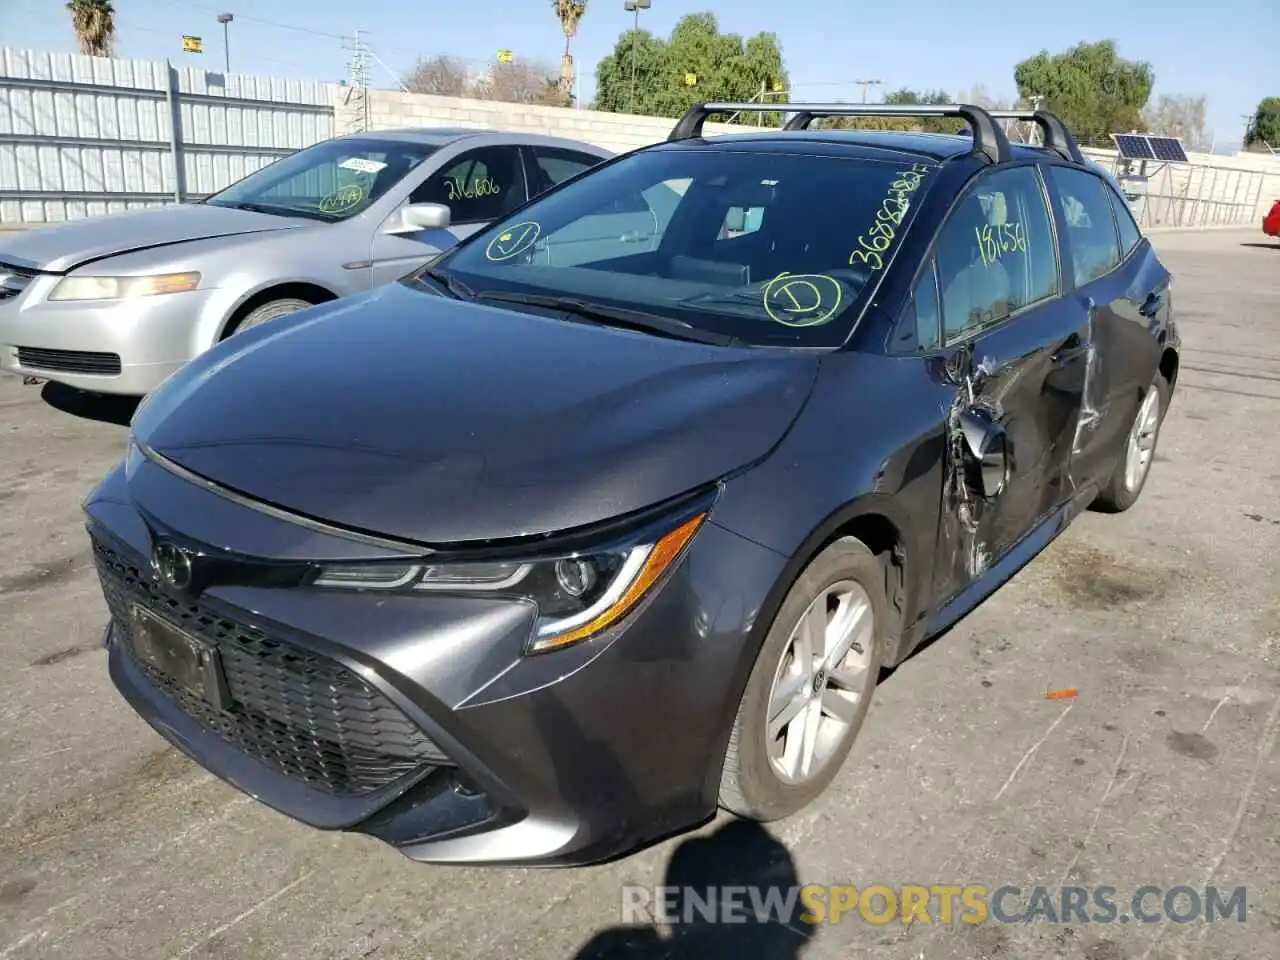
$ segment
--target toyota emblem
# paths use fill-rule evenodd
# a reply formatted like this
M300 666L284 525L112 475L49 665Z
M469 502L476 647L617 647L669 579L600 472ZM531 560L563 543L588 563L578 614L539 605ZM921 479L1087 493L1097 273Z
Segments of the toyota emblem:
M158 577L168 586L178 589L183 589L190 585L192 578L192 567L189 555L174 543L166 541L161 541L155 545L152 555L152 566Z

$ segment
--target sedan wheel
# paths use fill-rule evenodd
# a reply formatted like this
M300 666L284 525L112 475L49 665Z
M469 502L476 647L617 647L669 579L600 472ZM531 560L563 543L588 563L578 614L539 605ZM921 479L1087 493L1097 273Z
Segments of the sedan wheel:
M730 736L721 780L720 805L734 813L757 820L775 820L796 812L821 794L838 772L866 716L879 675L886 612L884 567L865 545L850 537L829 544L800 574L780 606L748 680Z
M1128 437L1125 459L1124 480L1127 490L1137 492L1145 481L1153 456L1160 420L1160 393L1158 389L1150 389L1143 400Z
M768 730L770 762L782 782L799 785L823 770L843 743L861 700L869 695L873 680L869 667L874 634L874 616L869 595L857 582L849 580L835 583L814 599L793 630L775 676L771 691Z
M278 317L288 315L314 305L310 302L299 298L288 297L270 301L260 305L249 312L232 328L231 334L239 333L255 327Z
M1136 502L1147 480L1154 457L1165 410L1168 404L1169 386L1162 375L1158 375L1143 397L1118 455L1111 476L1092 506L1097 510L1114 513L1126 511Z

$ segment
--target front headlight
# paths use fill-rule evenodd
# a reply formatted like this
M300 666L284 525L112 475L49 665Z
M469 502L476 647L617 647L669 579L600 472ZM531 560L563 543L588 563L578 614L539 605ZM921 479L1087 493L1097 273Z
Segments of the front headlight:
M596 551L584 551L521 561L325 565L313 582L313 586L349 589L483 593L501 596L515 596L534 602L538 608L537 626L527 650L532 654L561 649L590 638L625 616L671 566L679 560L708 515L705 510L619 545Z
M64 277L49 295L49 301L84 301L132 298L189 291L198 288L201 276L198 272L189 272L135 277L75 276Z

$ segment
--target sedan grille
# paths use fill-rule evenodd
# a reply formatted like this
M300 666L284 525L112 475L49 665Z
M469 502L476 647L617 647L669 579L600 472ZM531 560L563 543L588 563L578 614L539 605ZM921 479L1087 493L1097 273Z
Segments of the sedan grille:
M356 796L373 792L427 766L449 764L437 746L386 697L341 664L270 635L203 601L177 600L160 591L146 574L120 554L95 540L95 558L104 593L118 631L129 634L131 604L160 615L218 651L231 706L223 711L179 686L148 662L129 653L134 664L190 717L223 740L289 778L336 796Z
M107 353L42 349L21 346L16 349L19 366L30 370L93 375L118 376L122 370L120 355Z

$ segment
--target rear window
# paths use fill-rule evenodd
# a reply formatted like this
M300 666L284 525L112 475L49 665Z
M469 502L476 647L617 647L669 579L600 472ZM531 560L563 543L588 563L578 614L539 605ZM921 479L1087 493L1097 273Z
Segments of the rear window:
M930 164L699 149L670 149L637 153L592 172L477 235L436 265L481 292L498 290L565 296L664 315L753 344L835 346L844 342L878 280L892 260L933 178Z

